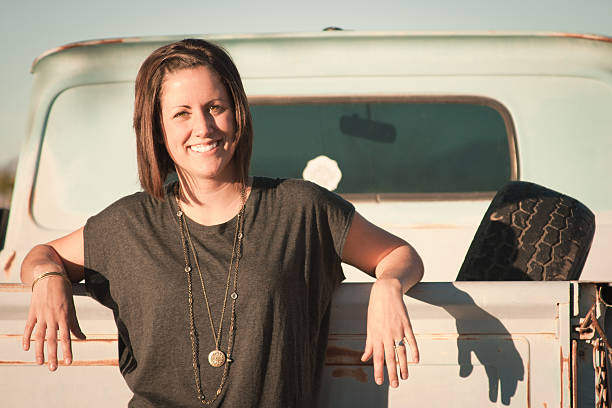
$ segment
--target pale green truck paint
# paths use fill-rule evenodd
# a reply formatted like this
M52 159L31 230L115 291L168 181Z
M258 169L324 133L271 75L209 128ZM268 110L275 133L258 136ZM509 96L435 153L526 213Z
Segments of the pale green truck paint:
M596 235L581 280L611 282L612 190L608 178L612 171L612 40L560 34L442 34L326 32L313 34L206 36L229 50L241 73L252 104L354 101L452 102L479 101L501 113L508 136L509 178L532 181L573 196L591 208L596 214ZM595 284L560 282L505 283L452 283L492 194L488 193L347 196L366 218L405 238L417 248L426 265L425 281L405 297L421 349L422 364L410 368L412 377L397 390L373 385L371 366L361 366L356 357L363 346L368 284L345 284L336 296L322 396L323 406L549 406L593 406L595 388L590 345L577 337L574 328L595 300ZM130 126L133 81L140 63L154 48L180 38L161 37L80 43L54 50L39 58L32 67L34 78L27 135L20 158L5 247L0 256L5 271L0 289L0 376L7 379L0 387L8 406L71 406L85 400L105 406L123 405L129 396L116 367L116 337L111 315L87 297L76 298L81 324L91 340L75 344L76 365L49 376L43 368L32 366L33 354L20 351L20 338L29 301L28 289L19 287L19 262L31 245L58 237L82 225L85 219L119 197L137 189L134 137ZM368 281L361 272L345 267L348 282ZM37 393L26 391L33 380L38 384ZM597 312L603 324L605 307ZM56 392L74 386L76 392Z

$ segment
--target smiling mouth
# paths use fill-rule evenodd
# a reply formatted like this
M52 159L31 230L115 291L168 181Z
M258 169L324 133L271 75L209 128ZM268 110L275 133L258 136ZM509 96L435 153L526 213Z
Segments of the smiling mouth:
M214 141L214 142L207 144L202 144L192 145L188 147L193 151L198 153L202 153L210 151L219 146L220 142L218 141Z

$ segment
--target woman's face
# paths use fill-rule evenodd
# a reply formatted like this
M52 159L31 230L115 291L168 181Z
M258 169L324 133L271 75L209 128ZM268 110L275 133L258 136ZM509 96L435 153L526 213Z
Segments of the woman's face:
M183 69L166 75L161 91L160 103L165 146L176 167L179 174L197 179L212 179L220 181L234 180L234 166L229 166L236 147L234 107L225 87L216 74L207 67L201 66L195 68Z

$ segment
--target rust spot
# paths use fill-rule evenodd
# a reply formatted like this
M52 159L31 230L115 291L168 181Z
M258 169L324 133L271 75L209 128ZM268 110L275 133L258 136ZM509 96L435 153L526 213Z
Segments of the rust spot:
M28 292L31 290L30 286L20 283L0 283L0 292Z
M117 342L117 337L113 338L91 338L93 339L88 338L84 340L77 339L71 340L74 341L88 343L94 343L92 342L101 343L110 343Z
M12 250L10 254L7 258L3 268L5 274L5 278L8 279L10 274L10 270L15 259L16 255L16 251Z
M35 67L41 60L50 55L61 52L68 49L85 46L90 46L108 44L113 44L127 42L135 42L141 40L138 38L112 38L110 39L102 39L81 41L67 44L57 47L51 49L44 52L35 59L32 64L30 72L34 72L33 71Z
M608 37L604 36L589 34L566 33L551 33L547 36L556 37L575 38L599 41L612 43L612 37Z
M87 339L83 340L71 336L71 343L112 343L117 341L117 335L88 335ZM5 338L20 338L24 335L20 334L0 334L0 339ZM31 338L31 342L36 342L36 338ZM62 340L58 338L57 341L61 342Z
M341 368L334 369L331 373L332 377L338 378L347 377L352 378L359 382L363 383L367 383L367 374L363 368L359 367L352 368L345 367Z
M89 338L82 340L77 338L71 337L71 342L75 343L112 343L117 341L117 337L107 337ZM57 339L58 343L63 341L61 339ZM33 338L32 341L36 341Z
M0 365L38 365L34 362L26 361L16 361L4 360L0 360Z
M105 359L103 360L78 360L74 361L71 365L80 366L118 366L118 359ZM63 362L62 365L64 365Z
M571 386L572 398L574 402L573 406L575 407L577 403L578 388L577 361L577 357L576 359L578 345L576 340L573 339L571 344L572 362L571 373L573 381ZM581 349L582 358L584 358L584 354Z
M566 372L565 368L566 364L567 364L568 371L567 369L567 375L569 375L569 355L568 357L564 357L562 347L560 347L560 385L561 389L563 387L564 377L566 376ZM572 383L571 385L568 377L568 386L569 390L568 390L571 395L572 392ZM561 404L559 405L563 406L563 397L564 393L562 391L561 394Z
M58 51L61 51L82 46L98 45L105 44L110 44L123 43L125 40L122 38L113 38L109 39L105 39L93 40L82 41L66 44L55 49Z
M9 338L20 338L24 335L20 334L0 334L0 339Z
M71 365L66 365L61 358L58 362L58 366L114 366L118 366L118 359L87 360L77 360L73 361ZM39 365L35 362L31 361L20 361L0 360L0 365L19 365L24 366ZM47 361L44 365L48 365Z
M361 361L362 351L357 351L352 349L329 345L327 349L326 356L325 365L372 365L371 361L365 363Z

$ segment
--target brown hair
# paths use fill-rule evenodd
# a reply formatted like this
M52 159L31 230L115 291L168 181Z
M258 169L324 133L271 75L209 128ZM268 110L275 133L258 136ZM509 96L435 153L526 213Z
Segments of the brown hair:
M218 46L201 39L184 39L184 40L164 46L154 51L143 63L137 75L135 85L135 102L133 124L137 141L137 157L140 182L144 190L158 199L163 199L164 195L163 185L168 175L176 171L174 164L165 147L162 126L160 103L161 88L166 75L179 70L205 66L217 74L232 99L235 115L235 126L238 143L231 163L238 171L239 181L246 183L251 157L253 136L252 123L247 98L238 71L227 52Z

